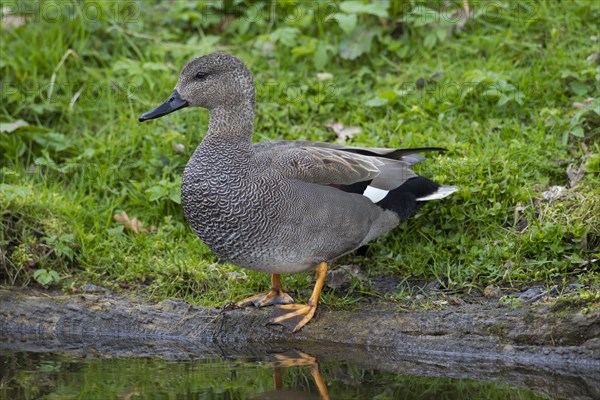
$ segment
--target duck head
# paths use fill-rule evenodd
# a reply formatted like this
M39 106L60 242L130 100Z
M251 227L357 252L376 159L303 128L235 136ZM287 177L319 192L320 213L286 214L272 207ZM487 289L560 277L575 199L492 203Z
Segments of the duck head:
M210 111L212 116L213 111L242 114L249 111L253 114L255 98L254 86L251 74L245 64L237 58L229 54L221 53L213 53L195 59L188 63L183 69L173 92L164 102L155 108L143 114L139 118L140 122L161 117L182 108L195 106L204 108Z

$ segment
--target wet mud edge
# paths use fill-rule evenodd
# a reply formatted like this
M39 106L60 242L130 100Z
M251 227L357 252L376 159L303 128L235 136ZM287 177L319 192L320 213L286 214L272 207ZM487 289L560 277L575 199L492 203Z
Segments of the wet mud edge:
M54 292L0 288L0 332L4 335L19 333L88 338L126 338L131 339L233 343L249 343L299 347L345 345L380 349L384 353L393 352L407 356L455 357L494 360L511 360L532 364L565 365L595 368L600 368L600 309L585 313L575 310L554 313L548 305L514 309L489 305L462 305L434 311L398 311L394 304L378 303L351 310L330 310L321 306L314 320L297 333L293 334L280 326L268 324L271 308L217 309L192 306L180 300L168 299L155 304L140 298L122 297L104 293L66 295L60 292Z
M383 370L399 374L473 379L499 382L531 390L538 395L555 399L583 400L600 398L600 316L599 310L587 313L571 310L567 313L554 312L547 306L511 309L490 305L460 305L437 311L398 311L395 305L382 302L353 310L331 310L321 307L313 321L294 335L280 326L268 325L271 309L217 309L196 307L173 298L155 304L144 299L115 296L108 293L67 295L57 292L9 289L0 288L0 353L19 351L64 353L84 358L150 357L175 360L255 358L269 360L273 353L299 349L316 357L319 362L351 362L362 368Z

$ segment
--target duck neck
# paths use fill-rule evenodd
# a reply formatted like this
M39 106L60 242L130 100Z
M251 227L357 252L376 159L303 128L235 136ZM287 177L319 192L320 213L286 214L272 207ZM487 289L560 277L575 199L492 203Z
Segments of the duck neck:
M214 108L210 112L210 118L207 135L215 137L220 136L234 136L247 138L251 143L253 132L255 109L255 100L254 91L253 89L240 99L230 103Z

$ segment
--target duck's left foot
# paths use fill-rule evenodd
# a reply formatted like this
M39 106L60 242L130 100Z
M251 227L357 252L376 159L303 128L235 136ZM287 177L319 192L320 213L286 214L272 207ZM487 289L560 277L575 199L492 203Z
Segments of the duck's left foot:
M280 304L290 304L294 302L291 296L284 292L281 282L279 274L272 274L272 287L269 292L256 295L247 298L235 304L239 307L244 307L252 304L257 307L261 307L266 306Z
M315 313L317 306L309 304L289 304L285 305L279 305L273 310L272 317L269 322L273 324L279 324L284 326L294 332L298 331L311 320Z
M257 307L262 307L271 305L284 304L286 305L294 302L293 298L286 293L272 288L269 292L265 293L258 294L254 296L249 297L235 304L239 307L245 307L251 304Z

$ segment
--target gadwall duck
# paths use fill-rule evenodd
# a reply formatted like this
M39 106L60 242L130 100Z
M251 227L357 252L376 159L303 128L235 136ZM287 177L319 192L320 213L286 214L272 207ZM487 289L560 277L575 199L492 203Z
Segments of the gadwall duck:
M427 201L444 198L457 190L453 186L442 186L413 172L410 167L424 159L415 153L445 150L438 148L390 149L378 148L363 148L307 141L269 141L252 144L255 110L255 89L251 73L242 61L230 54L214 53L193 60L184 67L173 92L165 102L140 117L139 122L161 117L184 107L203 107L211 113L206 137L192 155L184 171L182 185L182 203L185 215L196 234L220 257L245 268L272 274L272 287L270 291L241 301L238 306L252 305L259 306L276 305L270 322L298 331L314 316L327 271L327 262L351 252L386 233L414 214ZM299 272L316 267L316 281L313 292L307 304L294 304L292 299L283 289L279 275Z

